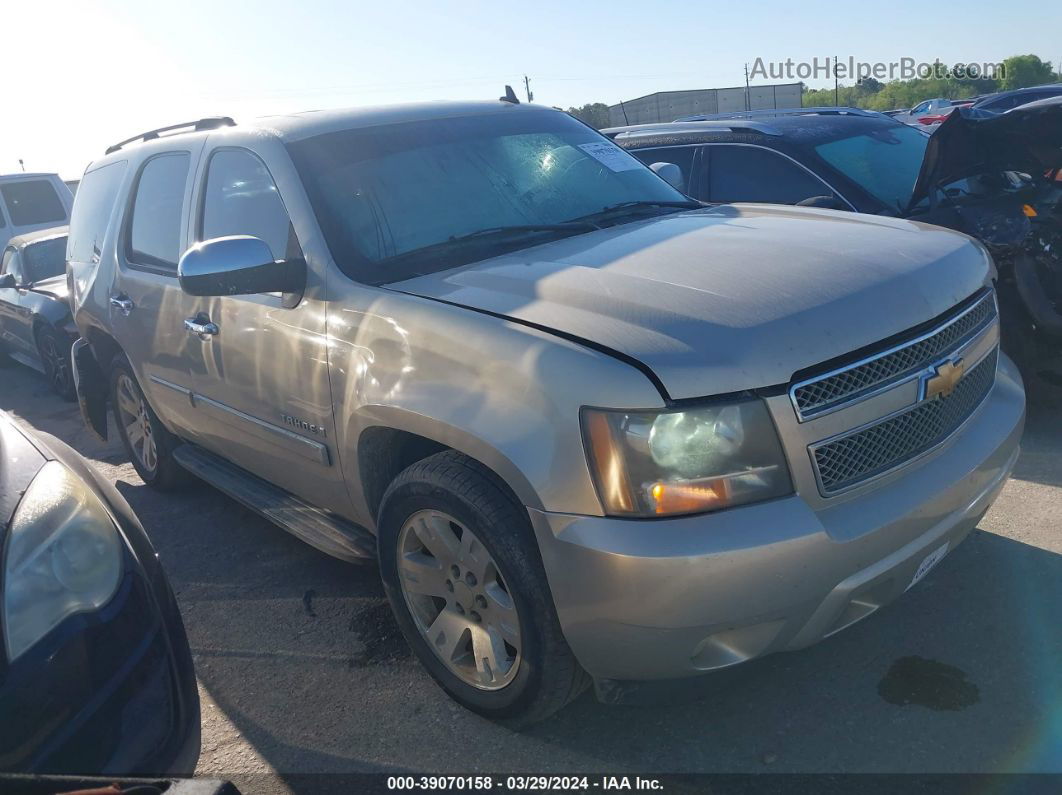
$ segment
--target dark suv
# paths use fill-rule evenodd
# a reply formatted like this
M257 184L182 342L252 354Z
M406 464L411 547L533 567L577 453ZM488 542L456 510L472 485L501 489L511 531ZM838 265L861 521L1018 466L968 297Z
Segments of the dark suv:
M817 206L875 214L899 215L910 198L929 138L924 132L874 112L853 109L833 113L747 114L742 117L643 125L605 130L604 134L648 165L661 162L676 164L683 175L677 187L696 199L715 203L764 202L783 204L811 203Z
M994 113L1002 113L1012 109L1035 101L1062 96L1062 83L1051 84L1024 88L992 94L981 98L973 104L973 108Z

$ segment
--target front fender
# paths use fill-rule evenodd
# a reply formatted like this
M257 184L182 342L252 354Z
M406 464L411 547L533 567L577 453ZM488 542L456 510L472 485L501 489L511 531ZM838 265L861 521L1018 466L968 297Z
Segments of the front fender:
M581 406L592 405L619 408L652 408L664 405L661 395L641 371L601 352L512 321L425 298L346 283L332 293L329 318L329 366L338 446L352 501L362 523L373 524L372 512L358 485L363 482L357 447L365 429L381 426L413 433L468 455L493 470L506 483L524 505L538 510L600 515L602 511L586 461L579 419Z

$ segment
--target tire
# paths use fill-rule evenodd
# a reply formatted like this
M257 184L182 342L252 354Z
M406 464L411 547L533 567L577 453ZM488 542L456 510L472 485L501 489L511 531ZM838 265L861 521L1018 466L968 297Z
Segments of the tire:
M574 657L562 633L527 513L511 499L487 468L459 453L446 451L429 457L405 469L385 491L379 514L379 560L384 589L405 638L431 676L459 704L487 718L517 729L538 722L565 706L591 682ZM490 559L482 583L472 582L480 591L464 587L468 573L450 580L453 567L446 567L446 553L437 557L426 548L411 552L420 542L430 520L444 534L448 527L464 553L470 544L476 551L458 560L458 569L471 559ZM472 620L455 654L434 629L447 621ZM476 638L497 638L505 635L504 645L472 646ZM489 667L479 649L502 650L488 659L511 658ZM410 569L423 566L431 577L409 577ZM451 663L444 662L444 653L435 651L428 638L434 638L436 648L447 649ZM437 592L439 571L446 579L445 593ZM418 588L436 591L430 596L409 592ZM515 612L516 630L504 619ZM429 627L430 611L440 611ZM441 535L433 538L433 545L442 542ZM483 616L475 610L482 604Z
M70 346L65 336L49 325L41 325L36 334L36 342L40 360L44 367L46 376L50 389L64 400L73 401L77 398L70 358Z
M109 397L115 422L126 453L141 479L148 485L163 491L176 489L186 484L191 478L171 454L181 441L164 427L148 403L125 356L119 353L111 362L109 377ZM130 432L140 432L136 437L130 438Z

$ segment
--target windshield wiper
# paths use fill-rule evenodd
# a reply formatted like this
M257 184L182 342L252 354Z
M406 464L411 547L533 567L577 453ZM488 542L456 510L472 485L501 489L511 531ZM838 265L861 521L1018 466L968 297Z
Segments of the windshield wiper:
M568 223L605 221L637 213L647 209L651 210L660 208L693 209L703 208L705 205L698 201L691 200L658 201L648 200L627 201L604 207L599 211L572 219Z
M428 274L462 264L460 260L470 261L481 258L482 254L476 251L471 260L458 252L479 244L483 244L517 248L535 245L548 239L556 239L601 229L598 225L588 222L564 222L555 224L536 224L503 226L486 228L455 236L380 260L378 264L387 266L390 271L382 284ZM425 270L410 268L411 264L421 264L434 253L441 257L432 268ZM544 237L541 233L555 233Z
M452 236L436 245L440 245L467 240L489 238L519 237L526 233L547 232L569 232L574 233L593 231L600 227L588 222L572 221L555 224L539 224L503 226L487 228L456 236Z

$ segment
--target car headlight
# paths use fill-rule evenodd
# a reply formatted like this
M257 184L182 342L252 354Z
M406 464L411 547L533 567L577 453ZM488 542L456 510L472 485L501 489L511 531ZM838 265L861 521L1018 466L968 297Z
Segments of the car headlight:
M581 416L585 446L599 494L607 514L633 516L660 516L705 512L781 496L792 492L791 480L778 436L762 400L752 398L688 409L633 412L584 408Z
M10 524L4 557L3 620L8 661L14 660L69 615L99 609L112 598L121 580L123 542L111 517L98 497L68 469L57 461L49 461L38 473L23 496Z

